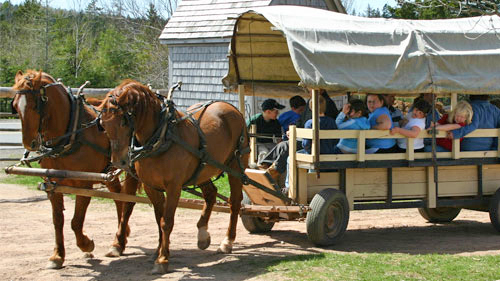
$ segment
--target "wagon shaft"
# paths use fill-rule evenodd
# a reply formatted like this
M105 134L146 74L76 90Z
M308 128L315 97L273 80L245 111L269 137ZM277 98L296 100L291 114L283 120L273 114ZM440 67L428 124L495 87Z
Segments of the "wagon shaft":
M104 182L111 181L114 177L113 175L101 173L82 172L65 170L46 169L40 168L32 168L12 167L8 167L4 169L6 174L12 174L34 176L46 177L53 178L65 178L79 180L83 180Z
M54 185L50 183L44 183L44 187L43 190L49 192L55 192L67 194L72 194L80 196L93 197L105 198L125 202L131 202L151 204L151 201L147 197L143 197L121 193L115 193L90 189L77 188L68 186L58 185ZM187 199L181 198L179 200L178 207L183 208L193 209L197 209L201 210L203 208L204 202L203 200L191 199ZM216 203L212 211L230 213L229 205L224 203Z

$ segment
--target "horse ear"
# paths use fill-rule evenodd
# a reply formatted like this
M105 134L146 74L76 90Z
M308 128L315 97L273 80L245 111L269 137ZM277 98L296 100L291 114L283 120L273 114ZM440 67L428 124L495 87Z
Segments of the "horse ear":
M23 75L23 74L22 70L18 70L18 71L15 76L15 83L19 83L17 82L22 79Z

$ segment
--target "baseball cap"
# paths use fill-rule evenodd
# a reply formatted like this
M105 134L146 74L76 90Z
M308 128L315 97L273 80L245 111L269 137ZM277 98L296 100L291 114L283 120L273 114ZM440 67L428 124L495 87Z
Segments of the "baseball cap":
M262 104L262 109L263 111L267 110L271 110L275 108L278 109L282 109L286 107L280 104L274 99L266 99Z

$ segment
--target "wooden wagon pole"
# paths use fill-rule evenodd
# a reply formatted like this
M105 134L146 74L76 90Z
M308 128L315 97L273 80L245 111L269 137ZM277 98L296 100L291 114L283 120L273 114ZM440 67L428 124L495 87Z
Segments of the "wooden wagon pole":
M111 174L97 173L84 172L64 170L49 169L37 168L30 168L16 167L13 166L5 168L5 174L12 174L34 176L46 177L53 178L68 178L78 180L96 181L103 182L111 181L115 176Z
M150 198L132 195L121 193L116 193L104 191L100 191L91 189L86 189L60 185L56 185L49 183L43 183L44 187L43 190L47 192L56 192L66 194L72 194L80 196L105 198L125 202L131 202L151 204ZM187 199L181 198L179 200L178 207L185 208L193 209L197 209L201 210L204 204L204 200L191 199ZM213 211L219 212L230 213L230 209L228 205L219 203L216 203L213 208Z

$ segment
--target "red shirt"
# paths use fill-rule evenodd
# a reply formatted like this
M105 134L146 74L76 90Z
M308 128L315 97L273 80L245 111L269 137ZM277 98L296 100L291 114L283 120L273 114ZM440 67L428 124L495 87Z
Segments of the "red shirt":
M445 138L437 138L436 140L436 144L450 151L452 151L452 140ZM448 114L444 114L440 120L437 123L441 125L450 124L448 121ZM463 127L467 124L464 123L459 123L460 126ZM462 138L461 137L460 142L464 139Z

